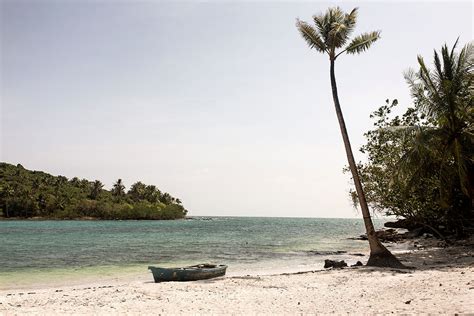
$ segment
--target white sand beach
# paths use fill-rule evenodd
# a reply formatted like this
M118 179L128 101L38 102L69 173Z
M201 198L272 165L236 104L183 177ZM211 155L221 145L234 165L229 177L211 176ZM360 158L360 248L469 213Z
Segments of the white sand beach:
M4 290L0 291L0 314L5 315L34 314L157 314L299 314L336 313L376 314L427 313L452 313L465 314L474 313L474 261L472 245L463 247L414 251L401 257L405 263L417 269L401 270L384 269L364 267L261 276L257 275L241 276L232 276L197 282L185 282L153 283L151 275L145 275L132 279L117 279L108 281L90 282L86 284L56 286L51 288Z

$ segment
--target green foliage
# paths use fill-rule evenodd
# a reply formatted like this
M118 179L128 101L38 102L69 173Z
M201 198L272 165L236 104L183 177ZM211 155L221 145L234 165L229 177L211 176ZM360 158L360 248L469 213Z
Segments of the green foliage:
M411 181L399 176L400 160L406 155L414 140L410 133L401 133L400 130L410 126L414 128L420 128L423 124L418 112L413 108L408 109L404 115L390 118L390 113L398 103L396 99L390 103L388 99L385 105L381 107L370 116L375 120L375 129L368 131L365 135L368 141L360 150L367 155L367 164L359 164L359 171L364 187L368 203L374 210L383 212L387 215L394 215L413 219L418 221L424 218L431 223L439 215L439 206L438 202L439 192L439 183L437 171L434 165L430 176L420 177L413 177ZM356 193L352 192L353 198L356 198Z
M121 178L116 182L111 191L103 189L103 184L97 180L93 182L75 177L70 180L63 176L53 176L43 172L26 170L20 165L15 166L7 163L0 163L0 217L39 217L65 219L84 218L113 219L172 219L183 218L188 212L180 205L181 201L166 193L162 194L154 185L146 185L140 182L135 183L127 194Z
M116 201L120 202L125 195L125 187L122 182L122 179L118 179L116 183L115 182L111 191L112 195L114 196Z
M371 44L380 38L380 31L372 31L374 32L364 33L359 35L354 38L348 46L347 45L346 52L349 54L358 54L363 52L369 48L370 48Z
M473 167L474 129L473 93L474 89L473 73L474 53L472 45L466 45L458 55L455 51L457 41L450 51L445 44L441 50L442 62L437 51L434 52L434 71L427 68L422 57L418 56L420 68L417 72L411 70L405 75L417 108L428 120L431 128L422 129L419 134L420 140L405 159L405 166L409 169L411 164L416 163L420 164L438 159L442 160L441 169L441 175L445 181L452 180L458 181L460 187L466 196L473 198L474 165ZM445 190L442 195L450 195ZM426 148L430 151L420 151Z
M91 186L91 190L89 196L90 198L94 200L98 199L98 198L102 191L104 186L101 181L97 180L93 182Z
M436 51L434 55L434 70L428 69L422 58L418 57L420 68L417 72L411 70L405 74L414 100L414 107L407 110L403 116L390 118L391 111L397 104L396 100L379 108L371 117L375 119L374 129L366 133L367 143L360 149L367 154L368 162L360 165L359 169L369 203L376 210L406 218L413 222L428 226L437 230L441 227L445 232L459 234L468 232L474 224L473 204L474 154L473 84L472 69L473 52L470 45L466 45L458 55L455 51L455 45L450 51L445 44L441 51L441 59Z
M297 19L296 25L301 35L310 48L315 48L318 52L327 53L330 57L334 61L337 57L345 52L351 54L361 53L366 50L376 41L380 38L380 31L375 31L358 35L354 37L348 45L344 47L349 40L352 33L356 25L357 19L357 8L355 8L349 13L344 13L339 7L330 8L324 13L313 16L314 27L306 22ZM342 48L342 50L338 52L335 50Z

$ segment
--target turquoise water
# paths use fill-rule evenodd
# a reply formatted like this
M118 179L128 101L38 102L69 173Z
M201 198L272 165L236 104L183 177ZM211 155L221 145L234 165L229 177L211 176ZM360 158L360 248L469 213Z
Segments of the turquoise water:
M303 266L324 260L332 251L367 252L367 242L347 239L364 233L363 220L355 219L278 218L219 217L169 221L0 221L0 277L22 275L32 271L39 274L54 271L66 274L70 271L104 271L104 267L146 269L147 264L170 266L182 264L208 262L229 264L229 269L253 270L258 267L262 268L269 267L276 269L291 265ZM375 223L381 226L381 220Z

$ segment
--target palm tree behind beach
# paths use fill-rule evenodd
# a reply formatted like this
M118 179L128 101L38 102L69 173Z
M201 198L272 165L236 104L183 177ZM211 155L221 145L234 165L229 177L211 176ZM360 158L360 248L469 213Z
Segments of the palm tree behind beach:
M456 222L461 233L464 228L463 222L472 222L474 215L473 207L474 195L474 122L473 100L474 80L474 46L470 43L464 46L458 54L455 50L457 44L457 40L451 49L445 44L439 53L434 50L434 69L429 69L421 56L418 55L419 71L409 70L405 75L417 108L422 114L427 122L426 126L419 126L415 129L408 127L403 128L401 132L410 133L413 137L414 141L407 152L402 158L399 173L406 178L408 183L412 183L411 179L415 177L424 177L432 173L430 165L439 165L440 178L444 184L440 189L440 204L449 217L450 221Z
M353 155L347 131L338 96L335 74L335 61L343 53L353 54L365 52L374 42L380 38L380 31L375 31L361 34L355 37L349 42L351 34L355 28L357 17L357 8L353 9L350 13L345 13L338 7L334 8L329 8L326 13L313 16L314 26L303 21L297 20L296 25L302 36L309 46L319 52L329 56L330 64L330 77L333 99L350 169L354 180L357 194L361 208L370 248L370 255L367 265L378 266L404 267L382 244L376 236L375 232L355 161Z

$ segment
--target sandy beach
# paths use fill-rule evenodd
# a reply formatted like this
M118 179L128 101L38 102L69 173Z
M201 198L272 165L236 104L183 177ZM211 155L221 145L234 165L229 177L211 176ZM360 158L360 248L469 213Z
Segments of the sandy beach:
M358 267L335 270L324 270L272 275L255 275L231 276L204 281L188 282L153 283L150 275L81 284L29 289L0 290L0 315L30 314L225 314L304 314L327 313L385 314L418 313L452 313L465 314L474 313L474 252L471 244L451 248L431 248L411 251L400 256L405 264L415 267L407 270L400 270Z

